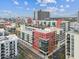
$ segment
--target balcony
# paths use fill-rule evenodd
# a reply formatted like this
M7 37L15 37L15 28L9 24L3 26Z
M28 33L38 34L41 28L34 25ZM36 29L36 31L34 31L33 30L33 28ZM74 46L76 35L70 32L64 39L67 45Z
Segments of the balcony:
M3 47L1 47L1 50L5 50L5 48Z
M4 54L6 52L3 50L2 49L1 54Z

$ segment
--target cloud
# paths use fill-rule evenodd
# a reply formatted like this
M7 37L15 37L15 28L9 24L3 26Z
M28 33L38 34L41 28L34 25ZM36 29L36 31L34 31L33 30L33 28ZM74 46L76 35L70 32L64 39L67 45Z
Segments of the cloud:
M62 8L58 10L61 12L64 12L65 10L66 9Z
M42 3L57 3L57 1L55 0L37 0L37 2Z
M12 0L15 5L19 5L19 2L16 0Z
M41 0L37 0L38 4L39 3L43 2Z
M74 16L74 15L70 13L64 12L60 13L62 12L57 12L55 13L54 13L50 16L53 17L67 17Z
M16 7L22 9L24 7L21 6Z
M66 2L69 2L71 0L66 0Z
M47 11L55 13L60 12L64 12L66 10L64 8L60 8L54 7L46 7L48 8L43 10L46 11Z
M30 8L26 8L26 10L30 10Z
M14 4L18 5L20 4L16 1L14 1Z
M9 10L3 10L2 12L4 13L11 14L13 12Z
M63 8L65 6L61 5L60 4L60 8Z
M56 3L56 0L44 0L46 4L47 3Z
M8 10L4 9L6 10L1 10L0 13L1 13L1 17L17 17L19 14L16 12L11 11L13 10Z
M43 10L51 12L55 13L58 9L59 8L54 7L46 7L48 8Z
M3 16L12 16L13 14L14 13L10 10L2 10L1 12Z
M24 3L27 7L28 3L27 0L26 2L25 0Z
M47 11L55 13L54 14L58 12L64 12L66 10L64 8L60 8L54 7L47 7L47 9L44 9Z
M76 0L66 0L66 2L74 2Z
M67 8L71 7L69 6L71 5L66 5Z
M71 6L67 4L68 5L63 6L65 5L60 5L61 10L62 9L65 8L69 8Z
M41 3L40 6L47 6L47 4L43 3Z
M34 11L37 9L33 8L33 12Z
M37 4L39 4L39 2L34 3Z
M76 0L71 0L71 2L74 2Z

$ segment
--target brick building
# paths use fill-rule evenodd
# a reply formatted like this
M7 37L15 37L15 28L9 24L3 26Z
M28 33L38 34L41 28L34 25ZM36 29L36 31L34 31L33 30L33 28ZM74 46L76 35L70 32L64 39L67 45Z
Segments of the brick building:
M55 31L53 30L47 29L41 30L43 29L38 29L33 31L34 39L33 44L33 48L38 49L36 50L40 51L48 53L51 53L56 47L56 42L55 35Z

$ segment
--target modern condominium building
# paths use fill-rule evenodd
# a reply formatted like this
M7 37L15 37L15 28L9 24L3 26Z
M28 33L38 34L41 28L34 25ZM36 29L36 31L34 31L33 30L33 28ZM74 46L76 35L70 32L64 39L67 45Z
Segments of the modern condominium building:
M69 31L70 29L70 22L69 21L65 21L61 19L57 20L41 20L39 21L38 19L38 24L36 19L36 21L37 25L48 27L54 27L61 28L65 31ZM33 24L35 24L36 26L35 21L35 19L33 22Z
M0 36L0 59L12 59L16 57L18 53L17 50L17 40L18 38L14 35L11 35L7 36Z
M56 40L58 48L60 48L65 45L65 31L64 33L63 29L61 29L57 28L56 31L56 37L55 35L56 39Z
M34 38L33 41L33 48L37 49L38 51L42 51L41 50L45 52L50 53L56 49L54 48L60 48L63 44L64 46L65 40L65 36L63 30L55 27L48 27L50 28L41 29L37 29L33 31ZM62 36L64 37L61 37Z
M5 31L2 27L0 30L0 36L4 36L5 35Z
M20 29L17 30L17 36L24 41L32 45L33 41L33 33L34 27L27 26L23 25L21 25Z
M65 51L66 53L65 52L66 59L79 59L79 51L78 53L79 49L79 33L77 32L71 31L66 33L65 46Z
M41 50L47 53L51 53L56 47L56 42L55 35L55 31L50 29L37 29L33 31L34 35L33 48L38 50L39 52Z

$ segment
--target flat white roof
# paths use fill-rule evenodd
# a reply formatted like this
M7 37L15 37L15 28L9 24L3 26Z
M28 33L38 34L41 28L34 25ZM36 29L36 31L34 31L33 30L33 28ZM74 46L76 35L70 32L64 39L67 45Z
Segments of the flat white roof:
M19 38L17 36L13 34L14 35L4 36L0 36L0 42L4 42L8 40L8 41L17 40Z
M59 30L63 30L55 27L48 27L50 28L41 29L37 29L34 31L42 32L43 33L47 33Z
M2 28L0 28L0 32L4 32L5 30Z
M47 22L45 21L50 22L56 22L58 20L41 20L38 22ZM68 21L64 21L64 20L61 22L70 22Z
M26 32L31 31L35 29L39 29L34 27L28 26L23 29L19 31Z
M79 32L73 31L67 31L69 32L65 32L67 33L75 35L79 35Z

